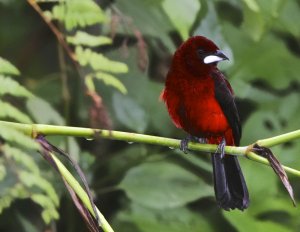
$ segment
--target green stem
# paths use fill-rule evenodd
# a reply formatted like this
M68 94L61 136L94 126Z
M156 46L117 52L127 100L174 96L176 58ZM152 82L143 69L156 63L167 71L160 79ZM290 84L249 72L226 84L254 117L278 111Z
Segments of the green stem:
M180 140L162 137L141 134L125 132L115 131L96 129L76 127L58 126L47 125L39 124L25 124L8 122L4 121L0 121L0 125L10 126L30 136L34 137L38 134L49 135L56 135L85 137L86 139L102 138L132 142L144 143L169 147L176 148L180 148ZM300 130L296 130L296 131L270 138L257 141L258 145L268 147L272 146L299 138L300 138ZM248 146L242 147L226 146L224 151L228 154L246 156L250 159L257 162L265 164L269 164L267 160L249 151L250 150ZM217 151L217 145L193 143L188 143L188 149L196 151L201 151L210 153ZM296 175L300 177L300 171L287 167L283 166L286 172Z
M57 166L58 169L61 174L66 181L76 193L77 195L83 203L87 208L91 214L95 217L95 214L92 206L88 196L87 194L78 182L72 175L68 170L54 154L50 153ZM102 224L98 226L101 226L104 231L105 232L113 232L113 230L105 218L101 213L95 205L97 213L101 223Z
M270 138L259 140L258 139L257 143L259 146L270 147L280 144L285 143L287 142L298 138L299 140L300 136L300 130L296 130L296 131L291 132L277 136Z

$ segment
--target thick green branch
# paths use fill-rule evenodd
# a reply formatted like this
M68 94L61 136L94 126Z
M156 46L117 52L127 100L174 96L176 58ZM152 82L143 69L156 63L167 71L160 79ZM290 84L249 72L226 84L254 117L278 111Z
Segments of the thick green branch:
M163 146L171 147L175 148L179 148L180 144L180 140L162 137L141 134L125 132L115 131L96 129L76 127L58 126L47 125L39 124L25 124L8 122L4 121L0 121L0 125L10 126L34 138L39 134L47 135L53 135L74 136L83 137L89 139L101 138L125 141L130 142L144 143ZM265 164L269 164L265 158L261 157L250 151L249 147L253 145L242 147L226 146L224 151L228 154L245 156L254 161ZM269 147L290 141L295 139L300 138L300 130L296 131L270 138L257 141L258 145L262 146ZM217 148L217 145L193 143L189 143L188 146L189 150L208 152L215 152ZM284 166L285 171L292 174L296 175L300 177L300 171Z

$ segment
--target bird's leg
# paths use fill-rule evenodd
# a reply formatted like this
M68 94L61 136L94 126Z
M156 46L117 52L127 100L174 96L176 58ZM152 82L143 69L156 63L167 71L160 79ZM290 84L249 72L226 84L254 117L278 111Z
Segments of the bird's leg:
M187 152L188 150L188 143L191 142L196 142L204 144L206 143L206 138L199 138L195 136L190 135L189 134L186 138L181 140L180 145L180 150L184 152L185 154L189 153Z
M220 154L222 160L225 156L225 150L226 142L225 138L222 138L222 139L219 145L218 146L216 153L217 155L217 153Z

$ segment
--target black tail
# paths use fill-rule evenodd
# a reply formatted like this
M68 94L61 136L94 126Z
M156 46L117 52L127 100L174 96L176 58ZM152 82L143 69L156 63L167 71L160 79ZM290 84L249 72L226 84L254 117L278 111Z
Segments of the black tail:
M220 154L212 154L212 158L214 181L214 186L216 199L219 206L225 210L236 209L243 210L247 208L249 204L249 195L245 180L240 167L237 157L230 155L226 155L222 158Z

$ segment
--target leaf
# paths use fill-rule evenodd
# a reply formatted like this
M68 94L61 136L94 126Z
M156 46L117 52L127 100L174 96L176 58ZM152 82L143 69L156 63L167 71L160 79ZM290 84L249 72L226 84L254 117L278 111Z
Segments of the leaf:
M34 174L30 172L22 170L21 172L20 170L20 179L27 187L31 187L35 186L42 190L45 194L43 195L47 195L48 200L48 202L50 198L55 207L59 205L59 199L57 194L51 183L46 180L46 179L39 175Z
M101 23L105 22L106 18L104 13L100 7L94 1L90 0L80 1L82 0L69 0L61 2L59 5L54 6L51 13L48 10L47 15L53 19L57 19L64 22L64 23L68 31L77 27L84 27L92 25L97 23Z
M101 54L99 53L94 52L90 49L83 49L82 47L78 46L77 46L75 50L76 55L79 63L83 66L87 66L87 65L91 66L92 69L97 71L99 70L114 73L124 73L128 72L128 68L126 64L121 62L113 61L107 58Z
M26 106L28 110L31 114L37 124L38 123L50 124L52 123L58 125L64 125L64 120L62 117L49 103L42 99L37 97L36 97L28 99Z
M2 145L1 149L5 154L7 157L11 158L17 162L19 164L25 167L31 172L36 175L40 175L40 171L39 168L32 157L20 149L15 147L13 147L7 144L3 144L5 145Z
M148 115L146 115L144 110L132 99L128 96L125 96L120 94L116 92L113 96L112 102L115 113L116 118L124 125L132 130L137 132L142 133L144 132L147 126L148 122Z
M165 232L169 231L176 232L196 232L203 231L207 232L214 231L212 227L205 217L198 212L200 211L193 211L185 207L159 210L155 209L151 209L132 203L129 209L123 210L118 213L114 221L115 221L114 226L117 230L130 232L135 231L144 232ZM137 227L137 229L133 230L132 228Z
M115 4L118 9L122 12L126 14L125 17L129 17L129 18L126 24L131 29L135 28L141 31L143 36L148 36L156 38L162 41L169 50L173 52L175 48L174 44L170 38L169 33L170 31L174 30L174 28L168 17L165 13L162 7L162 0L150 0L145 1L137 0L131 0L129 1L116 1ZM118 30L122 33L124 30ZM145 26L145 22L147 22L147 26Z
M196 0L184 0L186 1L178 0L167 0L163 1L162 6L166 14L167 15L174 26L180 34L183 40L186 40L189 36L189 32L196 18L198 12L200 8L200 1Z
M29 197L29 195L30 195L28 191L21 183L17 183L11 187L5 188L6 189L1 188L0 207L0 214L2 213L4 209L10 207L10 206L15 199L23 199Z
M2 95L9 94L13 96L31 98L29 97L33 97L33 94L26 89L17 82L14 80L8 77L6 77L2 75L0 75L0 84L1 82L0 89L0 96Z
M0 74L5 74L16 75L20 75L20 71L13 65L8 61L5 59L1 57L0 58Z
M129 170L120 184L120 186L131 200L149 208L162 209L178 207L186 205L188 203L204 197L213 196L213 188L205 183L203 180L179 166L172 163L162 162L151 163L144 163L136 167Z
M243 12L244 12L244 17L243 24L242 26L246 33L255 41L259 41L265 31L266 23L264 16L259 10L254 10L247 7L246 7Z
M260 10L260 8L256 1L257 0L243 0L243 1L251 11L255 12L259 12Z
M93 75L99 80L101 80L107 85L108 85L112 86L118 90L123 94L127 94L127 90L126 88L121 81L114 76L110 74L101 72L98 72Z
M0 118L4 118L8 117L14 119L19 122L24 123L28 123L28 124L32 123L32 121L28 116L12 105L8 103L4 102L0 100L0 110L1 108L0 114Z
M238 29L226 23L225 30L227 35L226 37L232 48L235 53L235 63L228 71L228 76L232 79L242 79L245 83L259 79L265 82L274 88L282 89L288 87L291 81L298 81L300 70L299 61L300 59L292 54L279 38L269 33L261 38L260 42L256 42L248 38ZM286 67L282 66L283 60Z
M294 230L291 230L284 226L278 223L271 221L267 221L260 220L254 217L250 214L246 212L234 211L229 211L231 212L226 211L222 211L222 212L225 217L236 230L240 232L245 232L262 231L283 232L291 232Z
M54 219L58 219L59 217L59 215L56 209L55 210L55 206L52 201L49 201L49 198L46 196L42 194L40 194L34 193L36 194L32 194L30 198L36 203L40 205L43 209L42 213L42 217L46 224L48 224Z
M83 45L91 47L94 47L103 45L107 45L112 43L112 41L109 37L103 36L97 36L89 34L83 31L77 31L75 35L73 36L67 36L67 42L76 45Z
M280 120L277 115L276 115L270 110L267 110L263 111L258 111L254 113L253 112L249 118L248 118L243 127L244 134L243 135L241 144L250 144L254 142L253 139L257 140L274 136L274 134L280 134L281 128ZM252 129L255 128L257 129Z
M280 5L280 14L277 14L277 23L273 26L278 29L285 33L290 33L296 38L300 36L300 27L294 22L299 22L300 20L300 14L297 13L300 11L300 7L299 4L295 1L283 1L281 2L285 3Z

